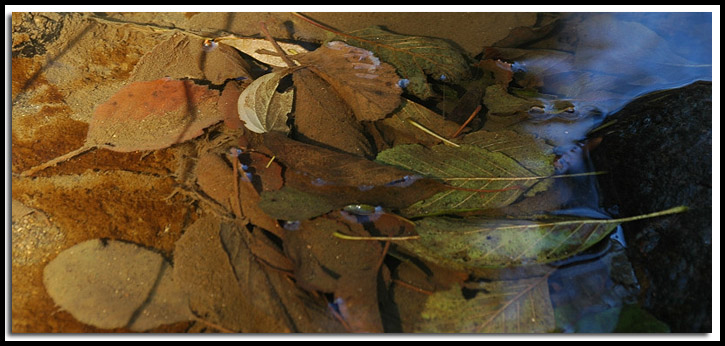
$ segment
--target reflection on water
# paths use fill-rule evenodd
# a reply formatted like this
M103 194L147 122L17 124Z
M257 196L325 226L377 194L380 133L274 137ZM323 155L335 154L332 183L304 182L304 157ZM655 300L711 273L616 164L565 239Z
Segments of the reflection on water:
M559 110L555 102L567 99L576 108L560 114L559 119L572 118L572 113L590 121L584 121L586 126L558 127L547 132L560 134L568 131L576 140L584 136L587 127L600 121L605 117L592 116L598 114L610 114L620 109L635 97L654 91L684 86L698 80L712 80L712 13L598 13L594 14L573 14L565 16L557 23L557 32L523 48L510 48L502 52L515 60L515 67L536 79L541 93L548 96L539 98L546 108L554 110L555 115ZM532 111L532 118L537 116L538 109ZM557 143L563 143L563 138L557 137Z
M580 143L589 131L602 123L608 114L613 114L635 98L654 91L684 86L698 80L712 81L712 13L598 13L566 15L559 20L553 34L518 47L497 48L496 53L509 58L517 72L519 88L536 90L541 93L532 97L542 103L543 107L533 107L529 111L532 120L521 125L524 129L557 145L557 175L595 171L588 158L586 144ZM639 287L624 253L621 232L615 232L612 238L574 257L555 264L560 267L549 277L549 289L557 322L557 330L565 332L613 332L624 327L617 325L622 307L635 303ZM582 177L566 182L573 195L565 207L591 211L598 208L598 191L593 177ZM584 217L598 217L580 214Z

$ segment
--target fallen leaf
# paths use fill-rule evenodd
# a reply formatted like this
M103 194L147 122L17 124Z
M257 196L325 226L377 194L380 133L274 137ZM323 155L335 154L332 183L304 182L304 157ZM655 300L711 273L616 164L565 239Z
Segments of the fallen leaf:
M82 147L25 171L21 175L30 175L45 168L53 166L92 149L103 148L118 152L127 152L162 149L194 138L202 134L205 128L222 120L216 106L219 95L206 87L197 85L190 81L183 81L164 78L147 82L134 82L122 88L107 101L96 108L90 121L86 141Z
M411 178L411 172L368 160L358 156L331 150L293 140L277 133L267 133L264 137L264 145L276 156L276 160L280 161L288 168L302 173L309 176L310 181L315 181L319 185L331 185L360 187L360 189L367 189L377 186L383 186Z
M440 115L413 101L403 99L401 107L390 116L377 122L376 125L382 134L386 142L393 146L400 144L409 144L416 143L424 145L433 145L441 143L442 141L423 132L418 128L412 125L407 119L413 120L418 123L429 129L434 129L445 136L451 135L458 129L459 125L451 121L447 120Z
M383 62L370 51L349 45L339 41L331 41L311 53L298 55L291 57L314 72L332 86L339 96L348 104L359 121L371 121L381 119L397 108L400 103L401 87L397 84L400 79L393 67Z
M299 229L285 233L284 242L285 251L295 264L295 277L298 285L308 290L330 293L334 295L333 303L349 326L351 332L365 332L382 333L383 328L378 305L377 287L379 270L376 266L382 254L382 246L376 242L343 242L332 234L339 231L361 235L368 234L360 224L343 222L334 218L320 217L301 222Z
M248 71L250 67L232 47L220 46L213 50L205 49L203 39L180 33L176 33L166 40L160 43L149 52L144 55L135 66L130 78L131 81L146 81L169 77L176 79L187 78L209 80L212 84L219 85L230 79L241 78L252 78Z
M395 34L384 30L376 26L368 28L350 32L339 38L352 45L372 51L382 60L394 66L399 74L411 83L405 89L420 99L425 99L433 95L432 89L427 81L427 75L435 79L453 82L469 77L470 71L465 56L446 41L441 39L425 37L410 36Z
M534 266L553 262L570 257L583 251L600 241L620 224L625 222L683 212L687 208L677 207L662 211L628 218L612 219L605 218L601 219L571 216L550 215L515 219L429 217L416 221L416 231L419 236L400 241L399 246L422 258L437 264L459 270L474 270L482 268L508 268L518 266Z
M243 90L239 97L238 104L238 112L240 118L248 129L256 133L263 133L273 131L288 133L289 129L287 123L288 115L292 110L294 90L290 89L281 93L276 90L280 83L281 79L288 75L287 71L279 71L263 75L255 80Z
M483 101L490 115L497 115L502 116L526 113L533 107L543 108L545 104L541 101L536 99L527 99L515 96L509 93L506 88L499 84L495 84L486 88Z
M546 276L514 280L483 282L474 288L479 291L471 298L463 296L462 288L457 284L447 291L436 292L427 299L422 314L423 320L418 327L418 332L431 333L541 333L552 332L555 326L554 313L550 299Z
M294 130L293 137L298 140L307 143L365 157L374 157L374 152L369 141L363 131L363 127L355 117L352 110L338 95L326 81L307 69L294 72L293 77L296 94L294 110Z
M68 312L81 322L105 329L120 328L126 327L141 331L150 329L160 325L189 320L193 317L186 306L186 301L170 275L170 265L157 253L134 244L113 240L93 239L81 243L63 251L43 269L43 281L47 291L56 304Z
M247 319L258 319L259 314L277 320L279 324L284 325L289 332L299 332L303 333L316 332L339 333L345 330L328 310L326 301L322 297L308 294L295 285L295 281L289 280L285 274L258 263L256 259L258 255L253 252L251 245L254 241L250 238L264 236L260 234L251 234L245 230L226 224L222 224L219 233L221 243L232 267L238 284L243 295L235 298L244 301L249 307L244 313ZM275 332L272 326L268 326L260 332Z
M400 145L380 153L377 157L377 161L411 171L426 177L446 182L450 188L427 199L419 201L402 211L403 216L410 217L497 208L511 204L533 187L555 172L552 164L554 156L542 144L526 136L508 137L505 141L507 145L497 146L501 139L491 135L488 140L473 145L464 143L456 147L441 144L428 148L416 144ZM524 146L524 150L516 149ZM540 186L537 191L544 189Z
M238 226L230 222L222 222L218 217L206 215L200 218L187 228L181 238L177 241L174 253L174 279L182 284L183 291L188 297L188 303L194 314L208 323L231 331L253 333L257 332L272 333L291 332L292 328L283 316L273 315L270 310L275 306L263 306L254 302L256 295L268 292L268 287L261 292L249 291L250 286L242 287L219 234L224 229L236 230ZM257 274L260 270L256 262L252 261L246 263ZM249 280L261 280L264 284L264 278L254 275Z
M245 37L239 37L230 35L214 39L222 45L227 45L235 48L243 53L248 55L261 62L272 66L285 68L289 66L278 56L276 56L276 50L270 41L266 39ZM287 55L292 55L309 52L303 47L296 44L281 42L277 42Z
M335 206L322 196L301 191L289 186L286 186L276 191L268 191L261 193L258 205L264 212L272 218L291 221L304 220L310 219L324 214L336 208Z

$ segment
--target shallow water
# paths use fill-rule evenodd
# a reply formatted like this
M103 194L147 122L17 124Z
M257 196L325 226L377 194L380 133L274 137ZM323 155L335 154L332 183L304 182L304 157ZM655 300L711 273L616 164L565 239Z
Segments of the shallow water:
M357 22L354 15L338 16L336 25L334 14L319 15L319 19L340 29L344 24L364 26L371 24L387 24L397 31L411 35L441 36L453 41L478 58L485 58L489 49L480 54L480 43L472 42L472 38L487 37L486 46L498 40L496 48L503 59L513 64L518 80L528 81L537 86L538 94L524 96L534 104L528 111L526 119L510 125L549 142L557 156L555 164L556 174L577 174L597 171L588 158L588 152L595 144L584 140L588 131L606 122L607 115L615 112L636 97L652 91L681 86L696 80L711 80L711 37L712 19L709 13L608 13L564 15L560 18L547 14L539 17L541 28L551 24L546 34L520 33L506 39L508 28L535 23L532 14L515 14L500 15L501 23L488 22L483 19L497 17L484 14L427 13L419 15L409 14L381 13L377 23L375 14L360 15ZM421 267L414 266L419 260L391 250L384 263L392 272L398 286L388 292L389 296L380 298L383 306L399 306L397 311L381 310L385 332L441 331L452 332L484 331L497 333L516 332L609 332L626 330L628 326L617 325L618 318L636 308L636 296L640 287L622 249L627 246L623 241L621 230L617 229L608 237L579 254L543 266L476 272L461 283L461 287L448 288L446 284L460 281L460 277L440 278L433 285L439 294L433 299L425 298L433 292L415 286L403 287L403 279L430 285L420 277ZM174 205L164 202L167 208L181 215L173 214L159 207L129 212L123 202L129 200L130 193L119 187L118 179L111 175L113 189L94 189L95 193L118 190L118 195L98 195L99 202L114 201L113 207L95 212L94 206L103 204L87 197L89 189L82 183L78 184L79 195L70 199L89 202L87 207L79 207L69 204L66 194L53 199L60 189L55 184L51 173L45 200L26 198L44 189L26 180L17 184L13 176L14 191L20 190L25 200L40 209L49 211L57 220L73 220L65 223L68 230L81 223L80 236L69 236L63 247L68 247L79 238L95 237L128 239L164 251L170 257L180 234L187 232L186 222L193 219L196 211L189 208L187 201L177 197ZM66 94L57 93L64 112L72 104L72 119L89 117L94 106L102 102L104 91L110 95L116 84L123 84L138 56L129 62L124 60L157 44L156 39L140 35L131 40L125 30L144 32L152 27L156 30L167 30L167 22L178 21L180 27L204 15L184 14L185 19L159 17L162 25L142 23L158 19L112 14L98 31L108 30L112 39L118 31L121 43L108 44L110 50L127 47L129 42L142 47L133 49L133 54L118 54L122 61L99 67L102 72L107 66L114 74L93 79L95 71L81 77L93 92L75 91L71 78L59 72L59 67L75 67L76 61L59 61L42 67L39 80L46 84L45 75ZM557 180L550 190L557 193L516 209L497 210L499 216L509 213L545 210L557 214L599 219L607 217L607 211L599 208L599 190L593 175ZM119 154L108 159L94 159L82 166L70 161L60 166L61 178L71 173L83 178L89 169L113 172L117 169L143 172L133 176L130 191L139 194L136 186L148 176L157 177L175 169L176 162L169 158L155 171L146 163L137 163L148 156L138 154L141 158L127 160L135 165L130 170ZM390 216L381 206L354 204L343 209L341 218L351 223L370 224ZM214 21L207 31L228 30L253 35L257 34L257 17L244 22L252 23L241 28L232 26L250 14L228 14L226 23ZM426 304L432 305L428 317L436 315L443 321L454 321L461 316L467 317L450 325L400 319L404 312L417 307L416 314ZM84 61L88 60L86 50L73 51L85 44L95 47L89 40L73 40L55 57L59 60L78 57ZM345 314L347 300L327 293L328 311L338 317ZM475 311L489 309L496 305L495 317L483 322L485 327L467 325L465 318L480 318ZM35 147L15 141L16 129L15 118L18 114L36 116L30 109L38 108L29 101L30 107L13 109L13 148ZM540 312L548 318L547 323L555 319L555 328L543 327L542 320L523 313L511 312L510 307L525 309L528 303L534 305L533 316ZM510 312L512 316L507 316L509 324L522 323L524 329L510 329L506 324L492 327L490 322ZM408 188L418 180L405 178L388 183L386 187ZM404 302L396 294L402 290L417 290L418 297ZM47 295L31 299L50 311L55 311ZM58 325L55 319L73 320L69 316L54 313L40 316ZM300 221L286 221L284 230L298 232L301 226ZM482 27L495 28L499 31L495 39L481 34ZM150 188L159 194L171 194L171 186L166 182L163 188ZM20 63L34 56L24 57L13 57L13 68L20 71ZM282 36L289 23L268 26ZM137 234L128 233L128 220L139 220L139 225L134 225ZM80 103L68 101L72 98L85 100L87 94L97 99ZM320 189L326 185L325 180L315 180L310 183ZM118 218L109 218L106 209L117 209ZM255 159L268 165L273 162L263 156ZM106 169L96 167L104 160L111 162ZM555 210L543 206L547 202L558 203ZM82 142L83 127L79 125L79 137L72 140ZM365 185L354 193L364 192L375 187ZM112 87L99 88L92 83L108 83ZM269 23L284 23L280 19L268 18ZM41 281L37 270L33 277L36 284ZM168 219L154 218L162 213L169 215ZM70 148L75 142L60 139ZM250 172L246 172L247 180L256 177ZM52 326L42 330L57 331L58 327ZM18 88L13 80L14 99ZM35 292L43 292L43 288L33 287ZM468 22L463 23L457 19L466 17ZM120 25L127 19L132 25ZM21 106L26 97L21 93ZM13 317L17 310L13 301ZM482 128L487 129L491 124L485 123ZM153 236L162 230L160 238ZM497 298L496 293L501 293L504 298ZM28 311L43 310L32 307ZM123 66L119 73L116 66ZM154 44L142 43L142 39ZM154 160L156 154L147 157ZM79 216L78 209L85 210ZM96 215L94 220L87 215ZM450 109L443 105L439 109ZM213 172L208 175L222 175ZM31 122L18 122L23 125Z

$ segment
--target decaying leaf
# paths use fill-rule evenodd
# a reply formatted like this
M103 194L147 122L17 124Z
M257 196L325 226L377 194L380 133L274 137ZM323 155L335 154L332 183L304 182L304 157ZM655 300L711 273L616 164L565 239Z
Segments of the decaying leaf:
M305 69L294 72L293 77L296 92L294 125L295 131L293 137L299 141L341 151L355 155L366 157L374 157L374 152L369 141L363 131L363 127L356 118L351 108L347 105L327 82L311 71Z
M273 218L290 221L307 220L326 213L336 208L336 206L330 203L327 199L322 196L301 191L292 187L286 186L279 190L263 192L260 196L259 206L265 213Z
M298 285L309 290L315 290L334 294L333 303L352 332L384 332L378 306L377 288L379 267L375 267L382 254L382 246L376 242L342 242L332 234L339 231L361 235L368 234L360 224L346 223L331 217L320 217L301 222L299 229L286 233L284 240L285 251L295 264L295 277Z
M377 157L377 161L412 171L429 178L440 179L449 184L451 188L412 205L403 211L403 215L409 217L495 208L509 205L545 178L553 174L553 154L541 149L543 144L539 143L528 137L508 138L508 145L500 146L501 138L492 137L486 142L477 142L476 145L465 144L455 147L441 144L428 148L415 144L398 146L380 153Z
M248 291L254 286L241 286L229 257L222 243L220 232L225 228L238 229L237 225L227 222L222 222L217 216L203 216L186 229L182 237L177 241L174 253L174 279L182 283L181 288L188 297L188 304L195 315L216 326L236 332L289 332L293 330L284 316L275 316L269 307L254 303L255 295L264 293ZM264 274L254 261L246 263L254 275L250 280L259 280Z
M400 79L392 66L382 61L370 51L349 45L339 41L333 41L326 44L311 53L295 56L293 58L317 74L332 86L337 93L350 107L359 121L369 121L381 119L398 107L402 90L398 83Z
M191 81L184 81L165 78L159 80L132 83L122 88L107 101L96 108L89 124L89 129L84 145L80 148L23 172L22 175L29 175L52 166L95 148L103 148L118 152L127 152L162 149L196 137L202 134L205 128L222 120L216 106L219 95L216 91L195 84Z
M150 52L144 55L135 66L130 78L131 81L146 81L169 77L177 79L186 78L209 80L212 84L221 85L225 80L243 77L252 78L249 72L249 66L233 48L225 46L221 46L213 50L205 49L203 39L180 33L176 33L166 40L160 43Z
M477 291L472 299L464 297L461 286L456 285L449 290L435 293L428 298L425 304L425 309L422 313L423 321L418 327L418 332L431 333L448 333L454 331L458 333L541 333L552 332L555 326L554 312L551 304L546 276L515 280L484 282L475 287Z
M238 101L238 111L240 119L244 122L246 127L250 130L257 133L263 133L273 131L288 133L289 129L287 123L288 115L292 110L294 90L290 89L281 93L276 90L280 83L281 79L287 75L287 71L279 71L266 74L260 77L250 84L241 94Z
M263 63L277 67L288 67L286 63L276 54L275 49L271 42L266 39L243 37L237 37L233 35L216 38L214 41L221 43L221 45L229 45ZM292 55L309 52L305 48L300 45L282 42L277 42L287 55Z
M165 324L193 319L188 309L185 298L170 275L170 265L159 254L136 245L120 241L93 239L76 245L62 252L44 268L43 282L48 293L59 306L84 323L107 329L128 327L133 330L143 331Z
M289 332L319 332L338 333L344 331L340 322L335 319L328 309L326 300L320 296L307 294L281 272L262 264L257 261L258 255L253 252L253 237L265 237L259 232L251 233L229 224L222 224L219 233L219 238L230 263L239 286L243 295L235 299L244 300L251 308L243 312L247 319L255 319L260 314L276 320L287 328ZM264 332L274 332L270 325Z
M433 129L444 136L448 136L456 132L460 125L447 120L440 115L415 102L408 100L402 100L402 106L389 117L376 122L376 125L380 130L386 141L392 145L417 143L424 145L433 145L441 143L441 140L431 136L423 132L411 124L408 120L413 120L418 123L429 129Z
M675 207L668 210L626 218L614 219L599 219L571 216L546 216L512 219L478 218L457 219L446 217L430 217L416 221L417 237L408 237L406 241L400 241L400 246L426 260L458 270L474 270L482 268L508 268L519 266L546 264L572 256L585 250L600 241L620 224L624 222L666 215L686 211L685 207Z
M411 83L405 89L418 98L425 99L433 95L430 85L425 81L428 75L435 79L456 82L469 76L470 72L465 56L444 40L434 38L410 36L395 34L384 30L376 26L351 32L338 38L352 45L372 51L382 60L394 66L400 75Z

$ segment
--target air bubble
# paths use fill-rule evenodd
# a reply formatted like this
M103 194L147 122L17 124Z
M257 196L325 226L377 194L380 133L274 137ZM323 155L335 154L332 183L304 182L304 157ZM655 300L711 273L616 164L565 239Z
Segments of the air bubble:
M218 47L218 42L212 39L205 39L203 43L203 50L207 52L208 52L212 51Z

